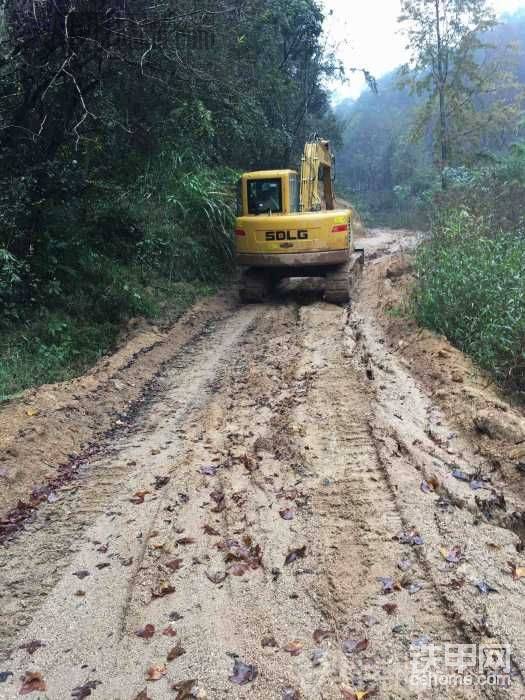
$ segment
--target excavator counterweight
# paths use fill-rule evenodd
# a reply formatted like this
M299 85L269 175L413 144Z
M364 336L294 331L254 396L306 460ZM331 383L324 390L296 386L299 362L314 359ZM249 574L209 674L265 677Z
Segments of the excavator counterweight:
M333 180L334 158L328 141L315 139L305 145L299 174L293 170L275 170L246 173L241 178L239 189L239 216L236 222L236 253L238 264L243 268L240 291L241 299L247 302L262 301L284 277L325 277L325 300L335 303L348 303L352 290L364 264L364 252L355 249L352 232L352 212L348 209L337 209Z

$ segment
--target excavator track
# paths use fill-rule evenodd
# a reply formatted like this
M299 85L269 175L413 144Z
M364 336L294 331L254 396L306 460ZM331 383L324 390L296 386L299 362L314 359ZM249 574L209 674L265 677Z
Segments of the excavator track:
M328 303L339 304L348 304L351 300L353 292L356 289L361 278L364 264L364 257L361 251L357 251L353 253L348 261L327 273L325 279L325 287L324 298Z
M242 273L239 288L239 296L242 303L259 303L265 301L269 295L271 287L269 277L264 271L249 268Z

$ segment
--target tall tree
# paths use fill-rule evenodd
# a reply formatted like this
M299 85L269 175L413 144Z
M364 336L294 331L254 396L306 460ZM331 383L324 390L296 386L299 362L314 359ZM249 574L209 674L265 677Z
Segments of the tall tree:
M446 186L445 169L454 157L453 150L461 136L461 129L457 129L459 121L465 122L468 113L474 114L482 95L493 91L496 86L498 72L501 79L501 67L486 60L483 54L489 47L483 40L484 34L497 25L493 11L488 7L487 0L402 0L399 20L408 41L409 60L401 69L404 83L409 85L416 94L428 96L421 111L417 130L421 133L429 124L437 130L438 162L442 180L442 187Z

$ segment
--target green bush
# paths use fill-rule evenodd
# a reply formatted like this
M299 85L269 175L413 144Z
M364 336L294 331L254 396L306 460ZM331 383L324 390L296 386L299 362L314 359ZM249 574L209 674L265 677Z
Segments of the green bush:
M418 283L414 299L416 317L420 323L445 335L458 347L469 354L484 368L494 373L498 380L525 390L525 238L519 233L496 232L466 210L454 210L442 214L440 223L429 242L420 247L417 254Z

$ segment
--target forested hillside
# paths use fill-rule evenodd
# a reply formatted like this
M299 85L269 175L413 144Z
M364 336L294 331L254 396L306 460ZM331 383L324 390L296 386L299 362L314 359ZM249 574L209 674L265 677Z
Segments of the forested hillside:
M134 315L165 316L179 312L204 286L218 282L231 266L231 225L237 169L288 165L295 159L307 133L317 130L335 136L335 125L321 81L334 68L321 50L322 14L315 0L249 0L239 3L211 0L158 4L135 0L61 0L35 3L30 0L5 0L0 6L0 395L10 394L26 386L68 376L110 348L123 321Z
M438 186L436 164L438 157L432 137L432 124L425 123L426 90L414 91L409 84L403 84L403 77L398 70L379 80L378 95L365 91L357 101L350 100L339 104L336 110L344 131L344 144L338 154L340 181L348 196L353 198L370 220L385 221L402 224L428 223L428 203L433 189ZM500 23L489 31L483 40L487 48L477 50L477 61L488 66L483 89L471 89L476 114L462 114L457 123L456 146L448 162L450 183L467 176L465 170L487 165L508 153L510 147L525 137L525 123L523 117L523 97L518 95L525 85L525 11L503 18Z

